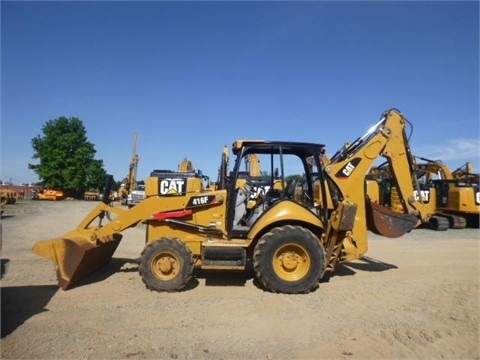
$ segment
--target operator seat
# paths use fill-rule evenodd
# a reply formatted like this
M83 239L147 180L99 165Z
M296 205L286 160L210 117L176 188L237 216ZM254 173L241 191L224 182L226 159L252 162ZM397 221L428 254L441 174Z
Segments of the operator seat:
M251 187L247 182L243 187L241 187L237 188L236 200L234 220L234 227L237 226L242 225L240 222L245 215L247 210L247 202L250 195Z
M285 197L288 198L293 198L294 192L295 194L295 189L297 184L297 180L295 179L290 179L288 183L285 188Z

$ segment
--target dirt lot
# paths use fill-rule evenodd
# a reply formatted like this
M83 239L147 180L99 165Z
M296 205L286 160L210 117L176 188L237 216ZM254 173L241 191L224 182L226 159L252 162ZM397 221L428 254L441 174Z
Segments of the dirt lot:
M24 201L7 207L2 220L3 228L2 262L7 266L1 282L1 359L387 359L480 359L479 338L479 281L480 233L478 229L452 230L441 232L417 229L399 239L389 239L371 235L368 257L337 268L336 274L327 282L322 282L318 290L308 295L271 294L260 289L253 280L252 272L229 274L196 273L195 279L186 290L178 293L159 293L148 291L142 283L135 261L143 248L144 230L143 225L127 231L109 266L96 273L71 290L65 291L58 288L52 262L30 252L35 241L57 237L74 228L96 203L77 201L46 202Z

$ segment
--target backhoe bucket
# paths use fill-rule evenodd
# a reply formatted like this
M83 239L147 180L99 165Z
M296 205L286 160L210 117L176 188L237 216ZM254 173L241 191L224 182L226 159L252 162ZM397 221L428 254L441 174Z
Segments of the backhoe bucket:
M410 232L417 224L418 218L416 215L400 213L394 211L388 208L371 201L367 201L367 209L370 211L367 213L368 229L379 235L391 238L396 238L402 236L406 233Z
M107 242L100 242L97 244L82 238L59 238L36 242L32 250L36 254L50 259L55 265L57 274L58 284L63 290L69 289L73 284L86 277L108 263L111 259L122 237L123 236L117 233Z

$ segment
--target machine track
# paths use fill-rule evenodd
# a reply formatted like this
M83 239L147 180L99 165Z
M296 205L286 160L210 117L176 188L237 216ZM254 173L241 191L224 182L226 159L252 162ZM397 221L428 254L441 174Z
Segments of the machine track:
M450 225L449 220L445 217L435 215L430 218L429 223L430 228L437 231L445 231L449 229Z

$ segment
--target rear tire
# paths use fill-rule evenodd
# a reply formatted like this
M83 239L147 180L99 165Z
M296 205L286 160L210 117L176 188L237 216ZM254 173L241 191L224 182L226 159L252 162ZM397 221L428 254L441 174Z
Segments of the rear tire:
M325 270L325 251L318 238L308 229L298 226L286 226L275 228L263 236L258 242L255 248L253 257L255 274L259 281L266 290L271 292L292 294L299 293L309 293L317 288Z
M163 292L171 292L180 290L185 287L191 278L193 273L194 263L192 254L186 244L175 238L161 238L145 247L141 255L139 271L143 281L148 289Z

